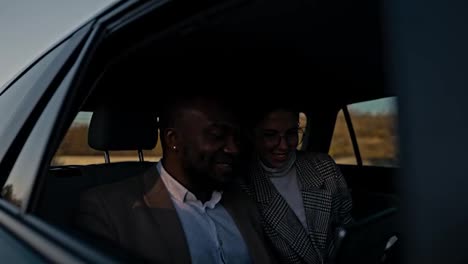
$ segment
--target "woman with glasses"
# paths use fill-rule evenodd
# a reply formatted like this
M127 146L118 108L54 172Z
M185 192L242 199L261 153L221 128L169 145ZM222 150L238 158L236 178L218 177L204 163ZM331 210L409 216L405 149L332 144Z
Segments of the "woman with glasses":
M302 131L299 125L299 113L287 108L273 108L257 117L252 132L255 157L248 167L246 183L242 186L256 202L261 215L265 232L276 251L281 263L326 263L333 250L333 244L336 228L351 221L350 211L352 204L345 180L332 158L325 154L313 153L306 153L296 150L302 139Z

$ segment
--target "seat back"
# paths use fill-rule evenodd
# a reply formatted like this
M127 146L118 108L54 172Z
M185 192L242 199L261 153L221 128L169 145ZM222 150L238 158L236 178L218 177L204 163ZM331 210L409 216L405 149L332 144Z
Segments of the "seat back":
M141 161L143 161L142 150L151 150L156 146L158 135L156 116L148 112L131 112L110 108L104 106L93 113L88 132L88 145L92 148L104 152L106 163L110 163L109 151L123 151L134 150L138 152Z
M106 163L99 164L63 166L51 167L43 189L41 199L36 210L37 215L59 226L68 227L74 223L74 214L77 208L80 194L87 189L100 185L113 183L142 173L152 166L155 162L145 162L141 151L152 149L156 146L158 136L156 117L150 113L134 112L125 112L102 107L93 113L88 133L88 144L95 149L104 151ZM116 151L139 151L140 161L116 162L110 163L109 150Z

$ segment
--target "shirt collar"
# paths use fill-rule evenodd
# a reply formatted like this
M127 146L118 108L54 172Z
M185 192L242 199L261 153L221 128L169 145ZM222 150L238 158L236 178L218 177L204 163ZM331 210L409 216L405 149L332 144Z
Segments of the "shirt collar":
M193 203L198 205L201 207L207 207L213 209L220 201L222 197L222 192L217 191L213 191L212 195L210 200L206 201L204 205L193 193L192 193L176 180L163 168L162 162L157 162L157 169L163 182L171 197L176 200L183 203Z

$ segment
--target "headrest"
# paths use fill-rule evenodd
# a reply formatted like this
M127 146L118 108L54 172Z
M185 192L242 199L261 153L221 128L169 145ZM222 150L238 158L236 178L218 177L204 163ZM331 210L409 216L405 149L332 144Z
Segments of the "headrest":
M156 116L148 112L136 112L124 111L113 109L100 108L93 113L90 124L88 134L88 145L94 149L103 151L132 150L148 150L152 149L156 146L158 135Z

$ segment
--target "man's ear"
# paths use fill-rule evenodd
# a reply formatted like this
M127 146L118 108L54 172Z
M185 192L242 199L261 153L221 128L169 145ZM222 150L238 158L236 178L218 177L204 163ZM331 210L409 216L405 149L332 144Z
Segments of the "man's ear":
M165 141L168 148L173 150L177 150L178 146L178 136L177 131L173 128L168 128L163 131L164 142Z

